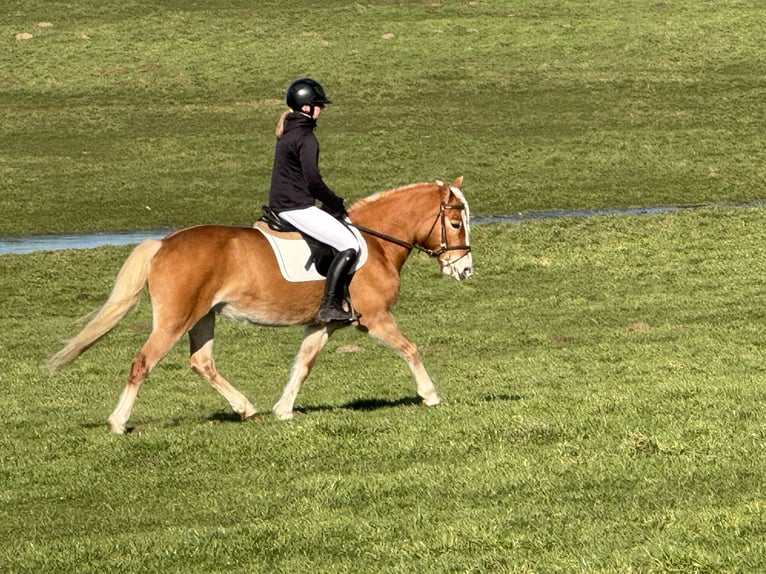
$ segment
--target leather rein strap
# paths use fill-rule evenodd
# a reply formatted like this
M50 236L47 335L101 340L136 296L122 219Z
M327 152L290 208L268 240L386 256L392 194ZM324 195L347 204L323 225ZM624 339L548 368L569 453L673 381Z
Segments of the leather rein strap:
M464 245L448 246L446 234L446 210L463 210L465 206L458 204L446 204L442 202L440 205L440 212L431 227L431 232L438 221L441 221L441 237L440 248L437 250L432 250L419 245L407 242L377 231L357 224L350 223L355 227L362 232L369 234L384 240L401 246L410 250L414 249L423 253L431 257L438 257L447 251L458 250L472 251L470 245Z

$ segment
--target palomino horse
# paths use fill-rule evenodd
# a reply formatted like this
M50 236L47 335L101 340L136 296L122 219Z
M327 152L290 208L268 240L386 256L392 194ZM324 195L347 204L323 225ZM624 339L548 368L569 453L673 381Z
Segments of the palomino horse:
M282 278L270 246L260 231L250 228L204 225L179 230L161 240L147 240L138 245L123 264L109 298L86 327L47 362L52 372L64 367L112 329L137 302L147 282L153 310L153 331L132 362L128 381L108 422L114 433L124 433L140 387L152 369L187 331L190 339L190 366L217 390L243 419L257 415L253 404L216 371L212 354L216 313L265 325L305 325L304 336L283 392L272 411L278 419L291 419L297 393L331 334L344 324L321 325L316 320L323 289L323 281L292 283ZM350 297L361 316L355 326L398 352L407 363L415 379L417 392L426 405L437 405L441 400L421 361L416 345L403 335L390 312L399 295L401 269L413 247L438 259L443 274L462 281L472 273L468 204L461 193L462 176L451 185L440 182L418 183L380 193L359 201L349 208L349 218L367 235L368 261L354 276L350 286Z

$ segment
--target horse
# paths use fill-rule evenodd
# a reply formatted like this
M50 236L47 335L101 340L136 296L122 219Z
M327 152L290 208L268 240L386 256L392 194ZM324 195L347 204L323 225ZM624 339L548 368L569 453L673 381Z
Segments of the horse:
M259 415L250 401L217 371L212 355L216 315L268 326L302 325L305 332L284 390L271 412L277 419L292 419L295 400L318 355L334 332L348 324L319 324L317 316L323 291L323 281L287 282L280 273L273 250L260 230L249 227L202 225L180 229L161 239L148 239L137 245L122 265L108 299L79 334L46 362L51 374L68 365L112 329L138 301L147 285L152 308L152 331L132 361L128 378L108 422L111 432L124 434L140 387L155 366L184 334L189 333L191 369L202 377L227 400L232 410L245 420ZM422 362L416 345L402 333L390 311L399 297L401 268L414 248L438 260L442 274L462 281L474 272L470 245L469 208L462 190L462 175L451 184L439 181L416 183L377 193L354 203L348 210L348 218L364 235L368 250L367 262L354 275L348 290L358 317L353 326L396 351L406 362L414 378L418 395L426 406L440 404L439 395Z

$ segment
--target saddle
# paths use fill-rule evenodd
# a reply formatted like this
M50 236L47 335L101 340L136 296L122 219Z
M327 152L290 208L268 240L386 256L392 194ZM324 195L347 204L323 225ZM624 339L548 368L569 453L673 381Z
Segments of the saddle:
M257 222L263 222L273 231L279 233L300 233L296 228L283 219L272 209L268 206L264 205L262 207L262 215Z
M320 276L316 279L327 277L327 272L337 251L331 247L301 232L279 216L279 214L268 206L261 206L263 213L253 226L265 235L277 255L283 258L288 256L284 241L294 241L303 240L308 246L309 254L303 263L303 269L308 273L314 272ZM289 273L285 273L283 268L283 273L287 279ZM269 235L276 239L270 239ZM283 247L280 250L280 243ZM306 280L310 280L307 276Z
M284 220L273 210L267 206L262 206L262 215L253 226L264 234L273 248L285 278L292 281L318 280L326 277L329 267L338 251L301 232ZM290 272L288 259L299 258L304 272ZM308 245L308 253L305 252L305 245Z

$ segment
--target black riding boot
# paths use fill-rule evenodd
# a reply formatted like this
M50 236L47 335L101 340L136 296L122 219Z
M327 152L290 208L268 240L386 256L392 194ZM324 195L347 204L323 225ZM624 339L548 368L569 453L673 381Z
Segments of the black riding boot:
M347 323L356 319L352 309L345 310L343 304L347 291L347 287L351 280L352 270L358 255L357 251L353 249L348 249L337 254L330 265L328 270L325 287L325 292L318 315L319 321L324 324L333 323Z

